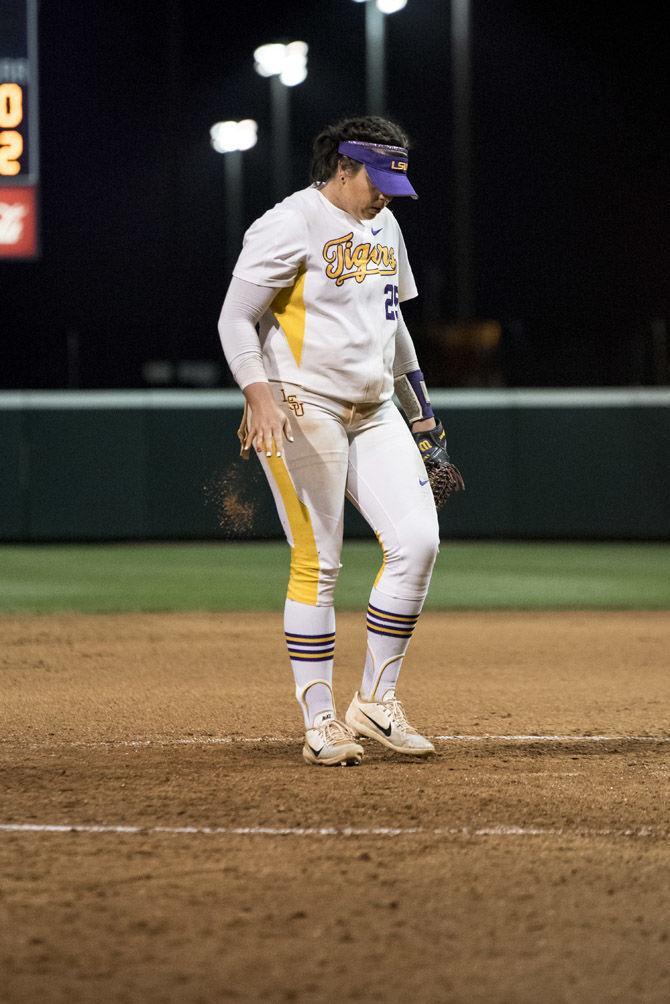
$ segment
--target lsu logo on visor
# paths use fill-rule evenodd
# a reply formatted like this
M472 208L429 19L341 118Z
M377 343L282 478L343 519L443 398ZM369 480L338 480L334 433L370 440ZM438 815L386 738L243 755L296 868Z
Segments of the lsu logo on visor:
M408 168L408 162L404 161L392 160L390 164L390 169L397 171L407 172Z

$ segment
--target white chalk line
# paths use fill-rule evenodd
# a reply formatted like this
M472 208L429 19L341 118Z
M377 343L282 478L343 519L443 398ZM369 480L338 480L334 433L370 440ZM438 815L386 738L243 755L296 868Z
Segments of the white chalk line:
M289 744L302 742L302 737L297 735L279 736L274 735L251 737L229 735L220 737L210 736L197 736L174 738L150 738L129 740L61 741L33 743L26 744L23 740L17 740L24 748L37 749L80 748L85 749L145 748L155 747L159 748L185 746ZM670 744L670 736L610 734L462 734L430 735L432 741L457 744L462 743L508 742L512 743L569 744L626 742L644 744ZM11 744L11 740L0 740L0 746Z
M206 826L143 826L100 824L68 824L0 823L0 833L90 834L143 835L185 835L299 837L392 837L415 836L475 838L480 837L576 837L584 838L607 837L670 839L670 833L650 827L632 828L546 828L533 826L497 825L482 827L438 827L434 828L412 827L287 827L253 826L212 827Z
M670 736L629 735L621 734L601 735L583 734L548 734L544 735L524 734L513 735L509 734L455 735L438 735L429 737L436 741L453 742L477 742L496 741L519 742L542 742L546 743L561 742L572 742L576 743L593 742L632 741L643 743L670 743Z

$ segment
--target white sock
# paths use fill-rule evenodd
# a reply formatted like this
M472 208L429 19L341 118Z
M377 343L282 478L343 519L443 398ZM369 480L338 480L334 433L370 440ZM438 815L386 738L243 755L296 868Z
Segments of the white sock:
M284 621L285 635L296 686L296 697L302 709L306 729L313 727L317 718L320 725L328 717L335 717L332 688L332 679L335 636L335 612L333 606L314 606L287 599L285 604Z
M361 691L361 699L371 701L381 701L394 695L398 677L407 648L422 607L423 601L397 599L384 594L373 587L367 614L367 651Z

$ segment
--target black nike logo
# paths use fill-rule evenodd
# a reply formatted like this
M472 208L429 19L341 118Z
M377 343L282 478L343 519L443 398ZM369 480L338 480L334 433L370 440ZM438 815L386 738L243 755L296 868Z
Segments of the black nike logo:
M308 742L307 744L308 748L311 750L314 755L318 758L323 748L322 746L319 750L314 749Z
M375 720L368 715L360 709L363 715L385 735L388 737L390 737L392 729L392 725L390 724L386 728L381 725Z

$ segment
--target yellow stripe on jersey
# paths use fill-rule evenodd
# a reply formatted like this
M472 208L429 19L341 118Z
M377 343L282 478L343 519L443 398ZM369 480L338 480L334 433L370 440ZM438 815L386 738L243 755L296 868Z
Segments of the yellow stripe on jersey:
M319 569L319 559L309 511L298 496L283 458L272 456L267 462L281 496L289 523L293 545L291 551L290 573L287 594L288 599L316 606L318 597Z
M281 289L272 301L271 309L285 335L297 365L300 367L305 333L305 324L306 316L304 300L304 288L306 272L302 271L292 286Z

